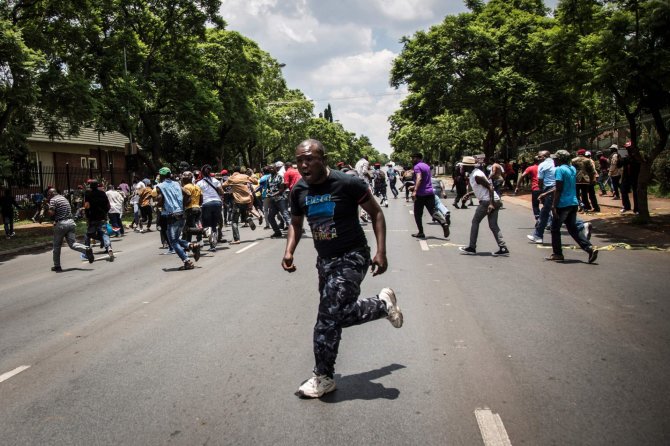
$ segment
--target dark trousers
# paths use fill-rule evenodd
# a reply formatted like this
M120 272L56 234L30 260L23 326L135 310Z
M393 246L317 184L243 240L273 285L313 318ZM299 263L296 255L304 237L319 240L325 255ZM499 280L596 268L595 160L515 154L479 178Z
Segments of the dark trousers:
M288 199L282 199L276 200L271 198L269 202L268 220L275 234L281 233L280 227L277 223L276 218L277 214L280 214L280 218L285 222L286 228L290 223L290 217L288 209Z
M542 201L542 207L540 211L540 215L535 227L534 236L538 238L543 238L544 231L548 223L551 216L551 212L553 203L553 193L548 193ZM545 187L545 191L555 186L551 186L549 187Z
M396 186L396 179L392 180L389 180L389 183L390 189L395 199L396 197L397 199L399 192Z
M578 200L583 204L584 210L593 210L599 212L600 210L595 192L595 185L589 184L577 184L576 187Z
M627 181L623 181L621 184L621 192L622 208L625 210L631 210L631 202L628 194L632 192L633 200L633 205L632 210L635 212L639 212L638 206L637 189L637 184L633 184Z
M414 216L416 225L419 233L423 233L422 217L423 213L424 207L428 209L429 214L442 225L445 225L446 223L445 217L440 213L436 212L435 205L435 195L419 196L417 195L414 202Z
M620 186L620 182L621 176L611 176L610 178L612 182L612 190L613 196L619 198L620 196L620 190L619 192Z
M147 224L147 229L150 229L152 222L153 213L152 208L150 205L146 205L148 206L143 206L140 208L142 220L146 220Z
M113 228L119 228L119 232L122 236L124 233L124 227L121 218L121 214L117 213L108 213L108 215L109 221Z
M201 211L201 208L197 207L195 208L191 208L185 209L185 223L182 235L182 239L188 242L191 242L193 234L196 234L196 239L199 243L202 239Z
M242 221L247 222L249 217L248 211L250 204L242 204L234 202L232 206L231 222L233 237L235 241L240 241L239 228L239 221L241 216Z
M568 232L575 241L584 251L589 252L592 250L592 246L590 242L579 229L576 222L578 206L570 206L562 208L557 208L557 217L555 216L552 222L551 234L552 236L552 249L554 254L558 255L562 255L562 250L561 235L560 231L563 224L565 224Z
M465 182L460 180L455 182L456 190L456 194L457 194L454 200L454 205L458 205L459 200L464 196L466 195L467 191L467 186Z
M343 328L368 322L388 316L388 312L385 302L377 296L359 300L360 290L360 285L371 263L369 248L364 248L333 258L317 258L317 268L319 280L319 288L320 300L317 319L313 334L313 342L315 361L314 373L318 375L326 375L332 378Z

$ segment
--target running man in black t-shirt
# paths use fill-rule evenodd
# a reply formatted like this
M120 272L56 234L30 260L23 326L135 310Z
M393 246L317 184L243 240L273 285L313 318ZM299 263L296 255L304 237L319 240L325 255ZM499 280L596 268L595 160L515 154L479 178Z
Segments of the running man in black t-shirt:
M386 229L383 211L373 198L366 183L359 178L328 168L324 146L318 140L305 140L296 149L297 167L302 176L291 191L291 209L292 215L282 267L290 273L296 270L293 256L302 234L303 223L306 216L311 229L318 256L317 267L319 282L320 301L313 339L315 361L314 376L300 385L298 396L316 398L335 390L334 369L342 328L386 317L396 329L402 326L404 316L397 305L394 291L389 288L383 288L377 296L359 300L360 286L369 266L374 276L387 270L386 245ZM358 205L371 216L378 252L370 259L370 249L358 219Z

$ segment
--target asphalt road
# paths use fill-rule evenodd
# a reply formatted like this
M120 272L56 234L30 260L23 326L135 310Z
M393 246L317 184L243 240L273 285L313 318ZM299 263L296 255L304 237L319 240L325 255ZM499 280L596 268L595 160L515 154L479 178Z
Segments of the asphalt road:
M399 330L382 320L344 330L336 371L338 390L319 400L302 400L293 395L299 384L310 376L313 363L310 337L317 310L315 255L310 239L304 238L296 254L297 273L287 274L279 267L285 241L269 239L270 231L242 229L242 244L203 256L193 271L177 272L178 258L160 254L158 233L132 234L113 242L117 258L112 264L102 256L91 266L65 247L62 253L63 274L51 273L51 252L20 256L0 264L0 445L198 445L313 445L445 445L670 445L670 334L668 293L669 253L640 250L602 251L596 265L588 265L583 251L566 250L566 263L556 264L542 260L551 250L526 243L532 217L528 209L510 204L501 212L500 224L512 255L504 259L489 255L496 246L485 222L481 226L477 256L460 256L456 246L467 242L473 209L453 211L451 240L442 239L439 226L425 224L428 238L424 244L409 236L415 229L410 205L398 198L387 209L389 272L364 280L362 297L376 294L384 285L395 288L406 322ZM612 242L593 236L596 246Z

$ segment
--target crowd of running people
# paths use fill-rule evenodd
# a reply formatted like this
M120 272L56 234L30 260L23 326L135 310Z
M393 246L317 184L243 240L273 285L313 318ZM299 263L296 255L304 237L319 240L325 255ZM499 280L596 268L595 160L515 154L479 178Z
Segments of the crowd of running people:
M34 219L43 219L46 213L55 222L54 243L54 271L60 271L60 246L64 240L85 259L94 261L89 247L96 240L104 250L109 261L114 261L112 238L124 236L127 229L140 233L158 232L163 253L178 255L184 270L193 269L202 248L215 253L219 244L240 244L240 226L254 230L259 226L271 231L271 238L284 238L291 220L289 193L302 177L292 162L277 162L264 167L260 173L240 166L215 172L209 164L198 168L183 163L176 172L163 166L154 178L136 178L131 185L123 182L116 186L92 180L78 187L68 201L53 188L47 188L43 202L38 205ZM507 174L513 169L492 159L488 161L467 156L456 164L453 171L454 209L465 209L474 205L473 198L478 200L471 226L469 244L460 248L463 254L475 254L479 224L486 217L499 249L492 254L499 256L510 255L498 225L498 212L502 207L502 192L516 194L525 183L530 187L535 229L527 238L532 243L543 243L545 230L551 230L553 253L547 260L563 260L559 231L564 223L579 246L587 252L591 264L598 256L590 243L591 225L577 217L579 211L599 211L595 188L598 183L602 194L606 194L605 175L616 198L620 195L624 205L622 212L631 209L626 181L622 187L618 177L625 170L614 145L608 159L597 153L598 165L587 150L578 150L575 157L562 150L553 155L542 150L523 171L514 170L515 177L512 181ZM406 203L412 200L417 231L412 237L425 238L422 221L423 210L427 208L430 218L442 227L442 237L450 236L451 212L443 200L447 197L447 186L423 160L422 154L414 153L411 166L371 163L363 155L353 166L344 162L336 163L337 170L364 180L381 207L389 207L389 198L398 199L403 191ZM75 221L84 217L88 223L83 245L77 245L74 236ZM2 216L11 214L18 205L7 191L2 198ZM7 238L13 235L13 218L4 218ZM370 222L370 218L361 207L359 216L361 225ZM132 220L124 226L121 216L132 211ZM232 240L224 239L224 227L231 228Z

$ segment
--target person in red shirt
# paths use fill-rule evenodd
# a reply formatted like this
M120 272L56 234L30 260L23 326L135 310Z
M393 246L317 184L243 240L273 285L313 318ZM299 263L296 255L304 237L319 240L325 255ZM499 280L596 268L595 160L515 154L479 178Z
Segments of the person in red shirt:
M293 167L292 163L286 161L285 165L284 181L286 185L288 190L291 191L296 183L301 179L301 175L297 169Z
M539 202L538 198L541 192L539 187L538 178L538 170L539 158L536 156L534 159L534 164L530 166L525 170L517 183L515 190L515 194L517 194L519 189L519 184L521 184L526 177L530 178L531 182L531 201L533 213L536 220L538 220L540 212Z

